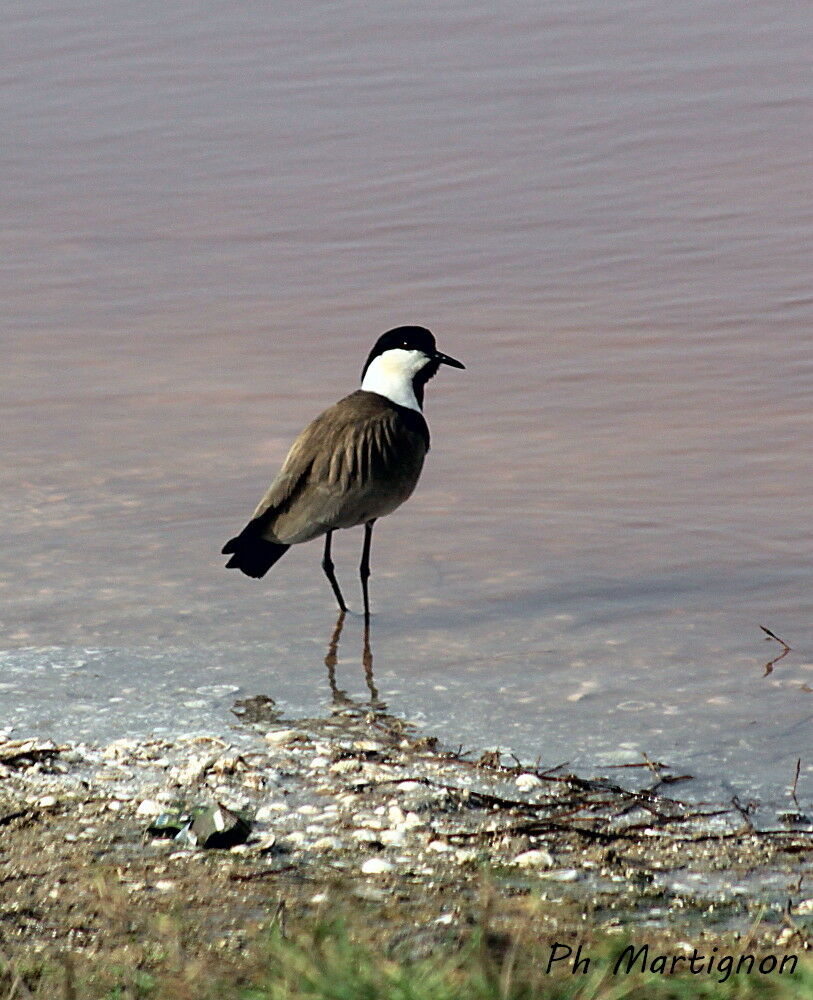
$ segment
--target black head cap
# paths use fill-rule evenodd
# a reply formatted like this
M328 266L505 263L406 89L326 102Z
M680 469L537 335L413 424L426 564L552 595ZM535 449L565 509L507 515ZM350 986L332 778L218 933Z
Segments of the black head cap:
M371 362L386 351L394 349L417 350L422 352L431 358L436 352L436 344L434 336L428 329L417 326L402 326L391 329L380 336L371 351L367 359L362 372L362 380Z
M390 330L380 336L370 353L365 363L362 373L362 380L371 362L386 351L394 349L413 350L422 351L431 361L431 373L427 371L422 380L424 383L436 373L440 364L446 364L463 369L464 365L458 361L437 351L435 338L428 329L417 326L401 326Z

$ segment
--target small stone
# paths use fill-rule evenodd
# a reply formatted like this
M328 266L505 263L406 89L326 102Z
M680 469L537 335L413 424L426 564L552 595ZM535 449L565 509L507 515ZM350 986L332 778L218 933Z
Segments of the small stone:
M798 932L793 928L789 927L785 927L780 932L776 940L776 945L781 947L787 944L794 936Z
M58 799L53 795L46 795L36 800L36 806L43 809L52 807L57 805Z
M307 816L316 815L319 811L317 807L311 804L306 804L299 807L296 811L299 814Z
M401 825L403 829L414 829L422 827L426 825L425 821L421 819L417 813L412 811L407 812Z
M329 758L322 756L316 756L310 762L309 769L314 770L318 770L323 769L329 766L330 762Z
M343 774L355 772L361 770L361 765L357 760L351 759L347 759L338 761L330 765L328 769L330 772L338 774Z
M528 791L540 787L543 783L540 778L533 774L526 773L519 775L516 779L516 784L520 791Z
M167 892L171 891L175 888L176 884L174 881L168 880L158 880L154 885L155 889L160 892Z
M118 760L132 757L138 747L138 743L135 739L129 738L124 738L115 741L106 747L102 752L103 757L107 759Z
M353 895L364 901L373 902L379 902L387 898L388 890L367 884L355 886L353 890Z
M427 845L427 849L437 853L444 853L449 851L453 848L447 843L439 840L433 840Z
M362 828L353 831L351 835L357 841L364 843L378 843L380 840L380 835L374 831L366 828Z
M163 810L164 812L164 807L161 803L154 799L144 799L139 805L136 811L137 816L151 817L160 815Z
M455 861L461 864L467 864L476 862L479 853L474 849L468 848L466 849L459 849L455 851Z
M384 820L380 817L362 813L357 813L353 815L353 822L360 826L375 830L381 830L387 827Z
M387 815L390 823L394 826L396 826L403 823L405 819L405 815L402 809L399 806L395 805L389 807Z
M402 847L406 842L406 835L404 829L386 829L380 832L380 841L383 845L393 847Z
M800 915L808 915L813 914L813 898L809 898L799 902L794 908L795 912Z
M580 873L575 869L569 868L571 869L561 869L547 872L545 878L555 881L565 883L574 882L580 879Z
M197 755L189 758L183 765L171 768L170 773L171 778L178 784L183 786L192 784L200 780L210 768L217 758L212 755Z
M258 809L255 815L256 822L265 822L274 819L279 819L279 812L287 812L288 808L284 803L278 802L274 802L265 804Z
M285 746L307 741L307 736L302 732L291 729L283 730L270 731L265 734L265 740L270 744L278 746Z
M245 762L240 754L236 752L222 754L213 760L209 769L219 775L231 775L240 770L245 770L246 766Z
M340 850L344 845L340 838L333 836L326 836L317 840L311 844L309 849L317 852L336 851Z
M213 849L229 849L245 842L250 832L251 826L246 818L219 804L193 810L193 818L180 831L175 838L176 842L188 846L197 846Z
M394 865L382 858L370 858L363 863L360 869L363 874L371 875L388 874L394 871Z
M554 863L554 859L548 851L543 849L531 849L518 854L513 860L513 864L526 868L539 867L551 868Z
M276 843L276 836L274 833L267 832L258 835L253 845L259 854L266 853L273 849Z

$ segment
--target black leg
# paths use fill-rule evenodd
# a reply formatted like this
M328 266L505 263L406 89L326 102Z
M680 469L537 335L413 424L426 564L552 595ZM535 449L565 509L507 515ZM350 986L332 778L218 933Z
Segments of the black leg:
M370 574L370 567L369 563L371 543L372 531L375 519L368 521L365 525L365 534L361 561L359 569L363 594L365 623L369 623L370 616L368 590L368 581Z
M331 558L331 549L332 531L328 531L326 535L324 553L322 563L322 567L332 588L334 594L336 598L341 612L346 612L347 610L343 597L334 573L334 564Z

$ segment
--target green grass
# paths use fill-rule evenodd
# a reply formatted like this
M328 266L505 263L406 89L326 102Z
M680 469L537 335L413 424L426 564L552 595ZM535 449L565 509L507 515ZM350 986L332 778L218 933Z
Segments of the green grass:
M191 953L184 948L184 928L175 918L161 921L148 938L103 955L59 954L24 960L0 959L0 997L6 1000L34 997L52 1000L388 1000L693 1000L805 1000L813 995L813 962L801 952L795 975L733 975L722 985L716 975L613 975L614 962L627 942L613 937L594 940L585 951L592 957L589 973L572 975L568 969L546 971L551 945L524 935L495 937L477 927L462 944L450 944L433 957L412 961L395 959L366 943L363 933L335 921L308 922L291 929L286 937L275 927L235 951ZM681 953L679 947L653 946L653 952Z

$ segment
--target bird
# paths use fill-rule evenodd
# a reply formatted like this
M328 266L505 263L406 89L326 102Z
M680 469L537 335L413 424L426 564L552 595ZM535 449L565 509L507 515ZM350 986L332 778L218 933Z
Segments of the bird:
M410 497L416 487L430 443L430 433L423 414L424 388L442 365L464 370L463 363L438 351L432 332L421 326L400 326L381 334L369 354L361 373L361 387L322 412L296 437L279 472L241 532L226 543L221 552L232 556L226 564L252 578L261 579L291 546L325 536L322 567L343 615L347 610L330 554L333 531L364 525L364 539L359 569L366 625L370 617L368 585L372 531L376 520L393 512Z

